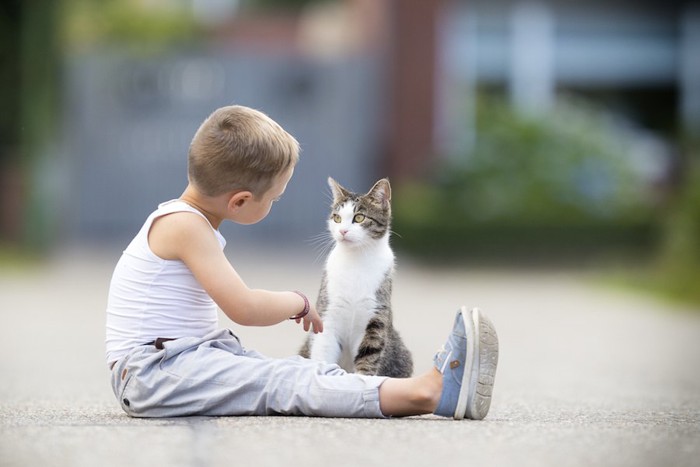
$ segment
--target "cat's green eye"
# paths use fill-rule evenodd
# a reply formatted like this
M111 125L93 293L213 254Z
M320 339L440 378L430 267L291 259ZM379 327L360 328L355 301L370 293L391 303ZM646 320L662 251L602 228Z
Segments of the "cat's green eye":
M361 214L356 214L353 219L353 222L356 223L362 223L365 219L366 218L365 215Z
M341 216L338 214L336 213L331 216L332 220L336 223L340 223L341 221Z

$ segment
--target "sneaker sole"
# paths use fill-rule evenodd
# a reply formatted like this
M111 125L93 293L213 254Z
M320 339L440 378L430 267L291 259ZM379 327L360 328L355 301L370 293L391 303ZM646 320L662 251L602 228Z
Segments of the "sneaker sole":
M498 360L498 338L494 327L490 320L476 308L469 310L462 306L461 311L465 325L470 322L471 326L466 326L467 336L467 355L462 382L462 386L456 408L454 418L459 419L466 418L476 420L481 420L486 416L490 408L493 387Z

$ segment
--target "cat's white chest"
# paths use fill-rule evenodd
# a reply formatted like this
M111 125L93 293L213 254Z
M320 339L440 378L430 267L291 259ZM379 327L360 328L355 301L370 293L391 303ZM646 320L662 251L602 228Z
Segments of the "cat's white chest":
M358 350L368 323L375 313L377 304L376 299L377 291L388 275L394 271L394 256L387 242L381 242L374 250L359 252L337 246L329 255L326 266L327 291L328 305L324 317L324 333L314 336L310 358L336 363L348 371L354 371L354 358Z
M328 283L328 293L330 298L341 302L346 301L352 302L365 300L371 297L373 299L376 291L385 278L387 273L392 272L394 265L394 258L393 253L387 244L386 248L378 248L371 254L366 253L361 255L342 248L335 248L329 256L326 267L326 271Z

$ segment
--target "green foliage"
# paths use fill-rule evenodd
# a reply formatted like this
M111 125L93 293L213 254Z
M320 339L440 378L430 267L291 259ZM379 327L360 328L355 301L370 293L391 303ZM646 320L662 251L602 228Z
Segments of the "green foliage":
M0 277L14 276L36 271L37 267L41 265L43 259L36 251L21 247L13 243L7 243L0 241Z
M670 204L670 212L663 224L663 230L658 257L649 264L635 264L633 268L624 266L606 277L607 281L617 286L639 291L686 305L700 305L700 176L699 153L689 158L690 166L678 192Z
M319 3L334 1L335 0L248 0L243 4L250 9L259 9L283 11L297 11L302 9L308 5Z
M199 36L200 31L190 10L186 9L183 4L172 2L165 2L158 4L152 4L130 0L65 0L66 5L65 18L65 33L68 44L71 48L91 47L97 45L116 43L133 46L143 50L175 43L192 41Z
M2 57L2 66L0 66L0 106L3 110L0 114L0 172L5 168L6 161L16 161L19 157L17 148L19 144L21 123L18 117L21 106L19 89L21 82L21 43L22 39L21 32L21 5L19 0L9 0L0 10L0 57Z
M487 100L479 103L474 147L468 153L445 162L438 168L433 183L422 183L399 187L394 198L395 229L404 239L397 242L412 249L450 252L467 241L502 251L507 247L563 244L582 247L587 244L592 248L599 244L647 243L653 235L651 223L652 208L646 183L634 167L626 139L615 130L615 126L605 114L581 102L567 101L559 105L549 114L538 119L517 114L501 101Z
M700 166L697 160L691 160L690 171L666 224L664 240L662 246L658 271L657 286L674 297L700 303Z

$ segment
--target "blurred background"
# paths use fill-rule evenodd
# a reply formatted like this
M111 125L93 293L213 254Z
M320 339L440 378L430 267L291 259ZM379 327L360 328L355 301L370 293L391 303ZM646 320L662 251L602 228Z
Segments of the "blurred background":
M600 266L622 267L631 282L678 298L700 302L700 1L392 0L4 0L0 5L0 259L9 270L25 257L43 258L70 245L124 246L159 202L178 197L186 185L186 153L197 126L217 107L234 103L256 107L274 118L302 143L302 159L286 195L265 221L253 227L223 226L224 235L246 245L298 247L324 231L329 200L328 175L354 191L366 191L379 177L390 176L393 188L395 245L401 254L428 261L473 264Z

